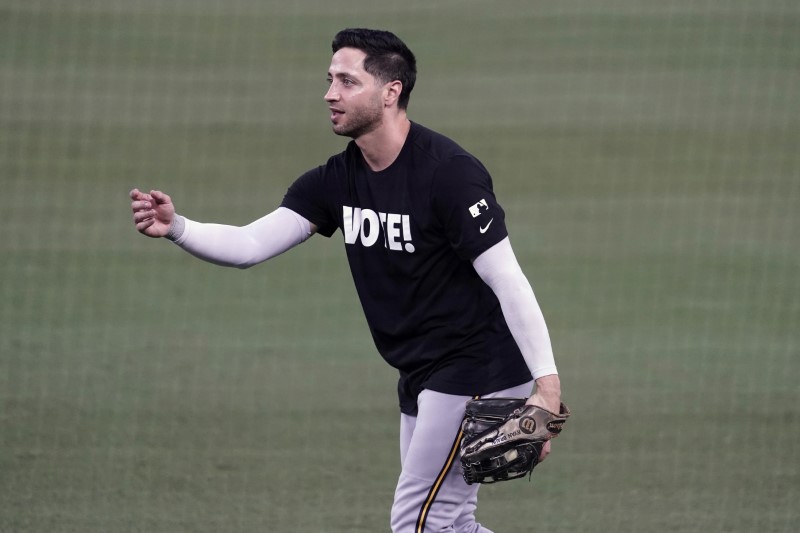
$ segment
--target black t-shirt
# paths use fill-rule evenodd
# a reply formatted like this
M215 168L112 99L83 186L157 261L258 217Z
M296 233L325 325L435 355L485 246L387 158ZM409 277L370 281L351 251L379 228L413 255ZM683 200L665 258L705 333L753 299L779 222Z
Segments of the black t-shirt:
M354 282L377 349L384 359L401 373L398 388L401 412L416 414L416 398L423 389L458 395L480 395L525 383L532 377L508 328L495 295L474 271L471 261L507 236L503 210L495 199L489 174L482 164L453 141L414 122L398 158L384 171L372 172L352 140L345 151L330 158L327 163L304 174L290 187L281 205L295 211L316 225L319 233L327 237L341 229Z

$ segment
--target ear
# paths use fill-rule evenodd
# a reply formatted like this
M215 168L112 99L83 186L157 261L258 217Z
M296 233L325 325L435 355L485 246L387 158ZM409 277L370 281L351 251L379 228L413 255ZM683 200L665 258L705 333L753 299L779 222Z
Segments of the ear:
M403 87L402 82L398 80L393 81L388 83L384 86L384 105L387 107L391 107L395 105L399 99Z

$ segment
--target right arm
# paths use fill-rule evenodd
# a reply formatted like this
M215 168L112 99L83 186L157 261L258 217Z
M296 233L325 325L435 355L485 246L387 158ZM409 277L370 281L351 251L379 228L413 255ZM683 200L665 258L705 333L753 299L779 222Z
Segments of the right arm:
M134 224L139 232L153 238L166 237L191 254L201 259L215 264L240 268L247 268L276 256L308 239L316 230L316 226L292 210L282 207L248 225L240 227L196 222L176 214L170 197L160 191L152 191L148 194L135 189L130 192Z

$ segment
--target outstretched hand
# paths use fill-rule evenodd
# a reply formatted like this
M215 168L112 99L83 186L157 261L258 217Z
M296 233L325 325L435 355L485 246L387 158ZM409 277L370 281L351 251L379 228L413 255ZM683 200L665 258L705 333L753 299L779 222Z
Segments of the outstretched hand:
M153 190L148 193L144 193L135 188L130 193L134 224L140 233L153 238L163 237L167 234L175 214L175 210L170 197L166 194L160 191Z

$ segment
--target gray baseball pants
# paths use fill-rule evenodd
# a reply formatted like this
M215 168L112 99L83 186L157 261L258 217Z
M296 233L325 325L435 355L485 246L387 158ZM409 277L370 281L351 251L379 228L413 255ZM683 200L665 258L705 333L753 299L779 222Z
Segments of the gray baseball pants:
M391 515L392 533L493 533L476 522L475 515L479 485L467 485L463 479L458 453L461 436L460 427L464 414L465 403L472 397L451 395L425 390L418 397L418 413L416 417L402 414L400 424L400 449L402 470L397 484ZM522 385L482 396L483 398L498 397L527 397L532 393L533 381Z

